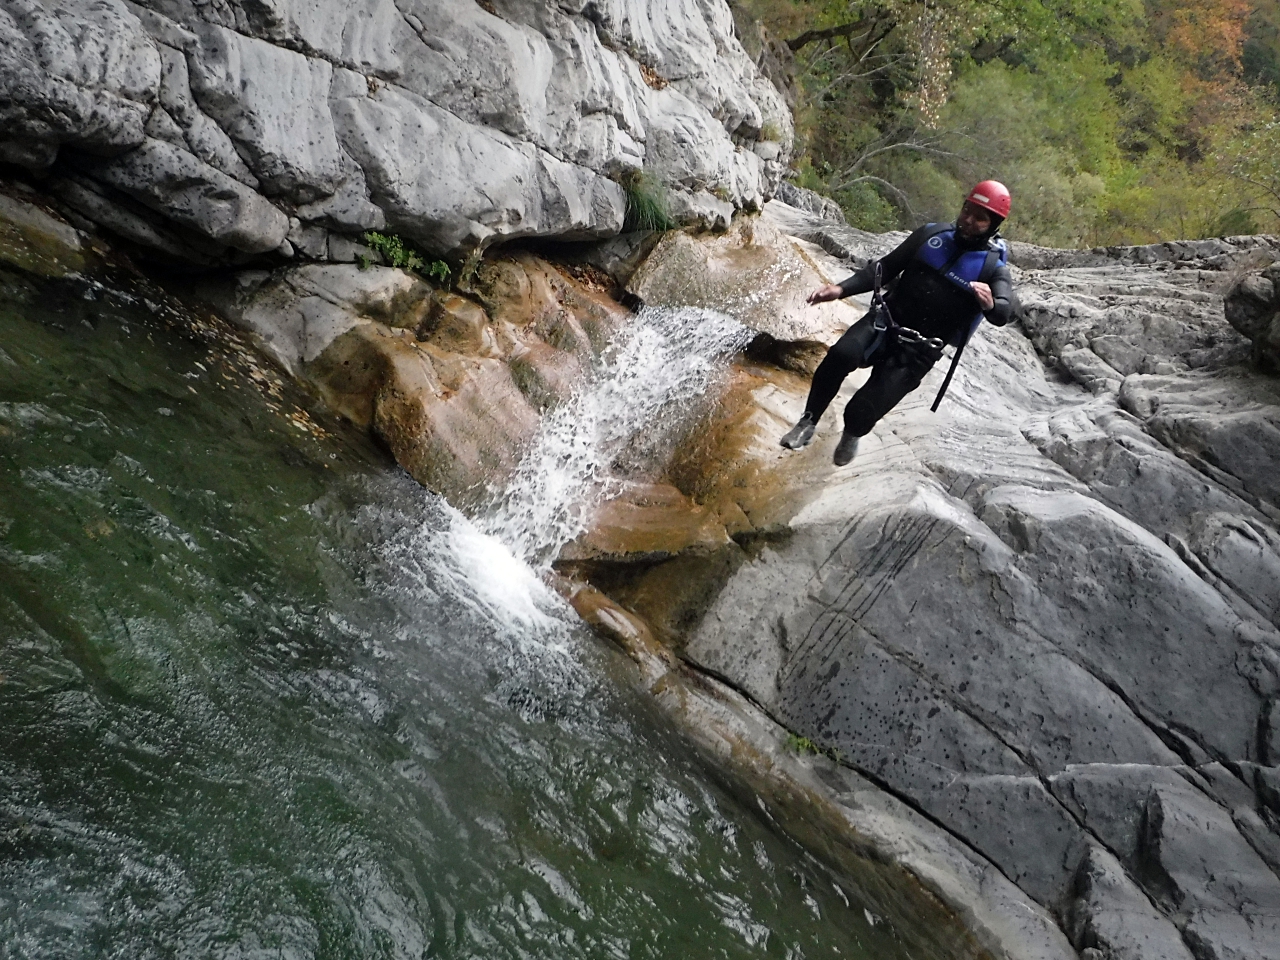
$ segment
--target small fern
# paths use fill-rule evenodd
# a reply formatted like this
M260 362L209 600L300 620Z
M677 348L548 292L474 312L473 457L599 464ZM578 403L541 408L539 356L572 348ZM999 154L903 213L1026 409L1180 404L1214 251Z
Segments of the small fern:
M391 266L407 270L420 271L425 264L424 259L411 247L407 246L399 236L384 234L374 231L367 231L363 238L367 245L382 256L385 261Z
M809 738L790 733L787 738L787 744L792 750L801 755L816 755L821 752L820 748Z
M447 284L452 270L444 260L434 260L429 262L415 249L398 236L385 234L374 231L367 231L363 237L365 244L383 257L384 261L393 267L415 272L435 281L442 286ZM361 265L366 269L369 265L369 258L361 256Z

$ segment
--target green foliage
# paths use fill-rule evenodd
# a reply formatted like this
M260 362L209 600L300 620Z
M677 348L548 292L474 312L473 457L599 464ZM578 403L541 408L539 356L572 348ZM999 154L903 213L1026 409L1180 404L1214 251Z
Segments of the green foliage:
M435 260L428 265L425 272L427 277L434 280L442 286L447 284L451 271L449 265L445 262L441 260Z
M1255 234L1259 232L1258 221L1253 211L1240 207L1235 207L1222 214L1219 218L1214 233L1223 236L1238 236Z
M473 281L482 259L482 252L478 247L474 247L467 254L459 272L458 287L463 290L470 290Z
M853 225L879 230L953 218L964 189L990 176L1010 185L1015 209L1004 231L1009 237L1057 246L1150 242L1280 228L1280 125L1275 99L1280 93L1280 0L1011 0L996 5L977 0L737 0L777 36L793 40L802 90L797 113L797 183L837 199Z
M789 748L798 754L803 755L816 755L822 752L818 746L809 738L799 736L793 733L789 733L787 739L787 744Z
M670 215L665 186L655 177L645 172L640 172L631 176L622 184L626 195L626 209L624 229L630 231L644 230L649 231L666 231L679 226Z
M443 286L447 284L451 273L449 265L442 260L433 260L428 263L424 257L411 246L406 244L401 237L368 230L363 237L366 245L381 255L386 263L393 267L419 273ZM368 267L368 258L362 258L362 267Z
M418 271L425 265L424 259L398 236L385 234L373 231L367 231L363 238L367 245L382 256L389 265L402 269Z
M1272 95L1280 94L1280 3L1275 0L1257 0L1252 5L1252 12L1247 25L1245 41L1242 48L1242 74L1245 80L1255 85L1270 89Z
M1232 176L1255 200L1255 206L1263 208L1274 218L1280 218L1280 119L1272 107L1269 117L1265 115L1224 149L1224 159Z
M841 207L849 224L860 229L876 232L882 232L897 229L899 225L898 211L870 183L862 182L832 192L832 197Z
M787 747L795 753L802 756L811 755L821 755L836 763L842 762L842 757L839 751L833 748L823 748L810 738L797 735L789 732L787 736Z
M1008 184L1015 198L1015 214L1005 230L1009 236L1055 246L1074 246L1087 240L1108 175L1117 169L1121 159L1115 136L1117 111L1112 109L1100 58L1091 54L1038 71L1007 65L997 60L981 65L970 65L958 76L952 98L943 112L940 129L959 154L944 164L924 164L951 173L950 182L938 181L930 198L946 200L941 211L935 204L922 211L931 219L951 219L963 190L972 182L992 176Z

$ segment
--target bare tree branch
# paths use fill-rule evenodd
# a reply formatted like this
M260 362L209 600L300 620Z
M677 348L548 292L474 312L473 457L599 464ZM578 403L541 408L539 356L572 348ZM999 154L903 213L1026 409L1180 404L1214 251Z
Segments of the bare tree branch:
M1280 188L1275 184L1253 178L1239 172L1233 172L1232 177L1252 186L1256 187L1274 199L1280 202Z
M866 182L875 183L894 194L898 201L911 217L917 217L917 213L911 204L908 196L900 189L889 181L876 176L865 174L851 180L842 182L833 189L838 190L846 189L859 183Z
M798 51L810 43L822 40L829 40L841 37L847 37L856 32L864 26L865 18L859 18L858 20L832 27L815 30L809 30L794 38L786 40L786 44L792 52Z
M962 155L950 149L946 149L942 145L948 138L942 135L930 136L921 136L919 131L898 129L886 133L867 144L860 150L856 158L841 172L840 177L849 177L860 172L869 161L879 156L896 151L906 151L953 159L963 159Z

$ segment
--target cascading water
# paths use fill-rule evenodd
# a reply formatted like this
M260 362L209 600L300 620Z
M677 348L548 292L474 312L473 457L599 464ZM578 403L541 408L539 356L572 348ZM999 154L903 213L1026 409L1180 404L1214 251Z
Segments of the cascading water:
M589 384L546 417L537 438L498 503L479 524L527 562L540 566L551 561L560 547L585 529L592 508L608 495L613 485L610 464L638 434L679 430L694 402L705 396L724 359L749 341L751 331L725 314L701 308L643 308L604 354Z
M916 930L875 920L856 890L815 863L719 781L628 682L629 663L584 632L528 566L342 429L308 430L304 416L281 416L232 356L157 322L143 304L0 273L0 958L501 958L906 957ZM711 369L693 362L665 393L631 363L618 365L619 386L596 391L649 411L630 423L643 426ZM675 366L687 359L676 341L655 347L643 334L615 354ZM594 483L621 427L597 413L603 444L573 475ZM573 493L551 512L561 538L571 529ZM552 541L525 540L520 550L544 556Z

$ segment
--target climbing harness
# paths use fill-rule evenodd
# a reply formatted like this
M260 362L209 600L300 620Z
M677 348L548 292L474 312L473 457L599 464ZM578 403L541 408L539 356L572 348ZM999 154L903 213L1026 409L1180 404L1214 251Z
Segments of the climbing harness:
M876 335L864 356L869 361L879 353L881 349L892 350L895 346L910 360L927 361L930 365L941 358L945 344L940 338L923 336L919 331L896 323L883 296L882 283L882 264L877 260L874 269L874 283L871 307L872 317L872 327Z
M874 285L870 312L873 316L872 325L876 335L864 356L869 363L883 350L892 350L895 346L908 362L914 360L930 366L942 357L945 344L940 338L925 337L914 329L897 324L893 319L882 290L882 264L877 260L874 269ZM954 351L949 368L931 407L931 412L937 411L950 385L965 347L984 318L983 312L978 311L966 330L953 341ZM1007 246L996 237L992 248L987 250L977 276L978 281L986 282L1007 257ZM932 262L930 257L924 261L955 284L968 288L971 283L955 269L966 252L962 250L944 260ZM949 228L942 226L925 239L927 244L934 237L946 233Z

